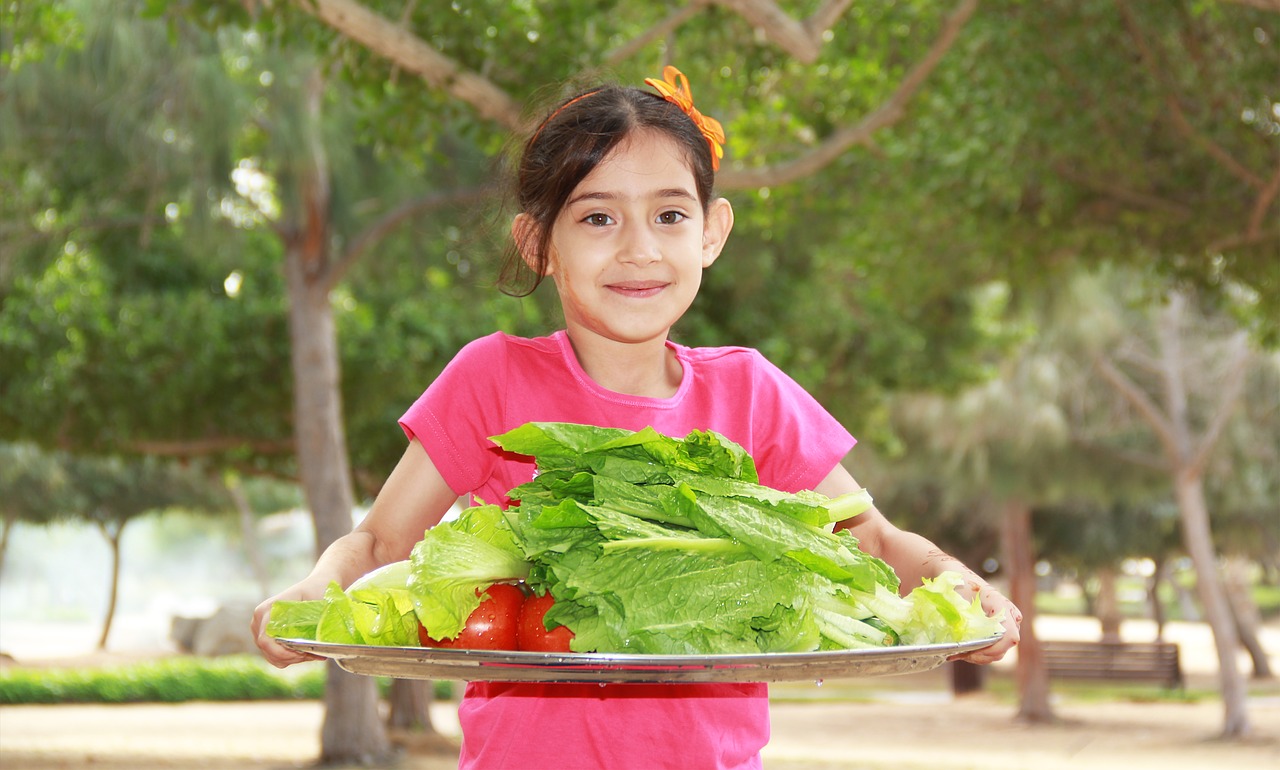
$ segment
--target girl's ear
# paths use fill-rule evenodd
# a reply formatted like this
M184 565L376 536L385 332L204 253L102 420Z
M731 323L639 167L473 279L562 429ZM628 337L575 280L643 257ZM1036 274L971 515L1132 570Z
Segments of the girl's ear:
M537 250L540 230L535 220L527 214L522 212L515 217L512 224L512 237L517 250L526 265L538 275L548 275L551 269L549 261L539 264Z
M710 267L718 257L725 244L734 224L734 215L730 202L723 198L717 198L710 205L705 220L703 240L703 257L702 264L704 268Z

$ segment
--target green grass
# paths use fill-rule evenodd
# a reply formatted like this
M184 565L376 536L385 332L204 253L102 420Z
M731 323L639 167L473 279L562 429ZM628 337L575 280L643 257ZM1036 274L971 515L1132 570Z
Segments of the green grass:
M228 701L318 699L323 696L325 681L324 667L308 667L297 673L276 672L255 656L229 656L220 658L174 657L148 662L98 668L10 668L0 672L0 705L74 703L169 703L189 701ZM452 682L436 682L435 697L448 698L452 692ZM379 684L385 692L390 680L380 679Z
M1041 592L1036 597L1035 603L1037 611L1042 614L1053 615L1087 615L1088 609L1084 596L1064 596L1048 592ZM1262 618L1268 619L1280 616L1280 586L1256 585L1252 591L1254 601ZM1151 618L1151 608L1149 602L1144 601L1121 601L1118 607L1123 618ZM1167 620L1174 621L1183 620L1182 609L1172 590L1165 586L1161 589L1161 603L1164 608Z
M1262 617L1269 618L1280 616L1280 585L1256 585L1253 590L1254 600Z

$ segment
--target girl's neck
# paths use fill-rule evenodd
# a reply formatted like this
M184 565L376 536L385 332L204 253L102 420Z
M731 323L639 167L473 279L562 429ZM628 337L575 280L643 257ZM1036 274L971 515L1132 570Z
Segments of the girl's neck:
M596 383L607 390L626 395L655 398L670 398L678 391L684 370L673 352L667 345L664 337L640 343L615 342L588 335L575 335L573 329L568 329L568 336L572 349L583 371Z

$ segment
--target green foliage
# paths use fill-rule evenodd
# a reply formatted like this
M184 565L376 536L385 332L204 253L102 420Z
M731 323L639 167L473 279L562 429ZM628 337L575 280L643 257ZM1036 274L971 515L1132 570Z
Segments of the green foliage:
M154 661L113 667L77 669L26 668L12 667L0 672L0 704L175 702L202 700L212 701L317 698L323 697L324 669L312 669L294 677L269 671L261 661L251 657L229 657L213 659L189 658L166 658Z
M0 500L0 516L7 524L19 520L31 523L46 523L68 515L74 507L74 490L62 459L42 452L30 444L12 444L0 442L0 489L5 490Z
M4 55L21 64L0 72L0 173L13 182L0 197L0 371L0 435L56 446L128 452L210 445L218 462L290 476L291 392L285 289L278 269L291 223L277 218L312 133L322 139L332 198L329 237L339 253L401 203L489 181L520 134L323 24L295 4L146 1L101 8L81 1L6 8L22 38L7 39ZM808 387L866 442L899 459L906 450L887 397L905 391L957 392L994 374L1025 332L1001 319L1046 299L1082 261L1151 262L1159 273L1241 299L1230 307L1264 337L1277 311L1274 238L1233 244L1260 200L1255 186L1222 156L1259 175L1274 168L1276 47L1264 12L1237 5L1007 2L983 5L897 123L797 183L728 192L738 214L735 233L678 333L684 343L756 345ZM366 0L364 6L391 19L536 114L572 81L638 81L672 59L693 78L699 103L727 127L729 169L785 163L880 107L934 41L947 9L929 2L854 3L821 41L814 64L797 61L728 8L712 5L626 58L612 55L670 13L659 5L596 0L557 4L477 2L441 4ZM360 258L334 293L347 432L361 491L372 495L404 446L395 420L464 342L494 329L536 334L551 327L550 291L523 303L497 296L488 286L510 215L491 201L476 215L445 206L404 221ZM309 126L302 84L325 72L321 126Z
M1272 619L1280 616L1280 586L1272 585L1256 585L1253 590L1253 597L1260 614L1264 618Z
M260 441L287 437L288 380L263 376L287 356L287 337L278 277L264 266L236 270L242 287L236 297L228 296L221 285L227 274L208 263L156 259L149 264L144 253L110 255L81 251L55 259L43 272L17 279L0 312L0 364L9 374L0 386L4 404L0 409L0 432L56 445L74 441L78 451L128 451L136 441L178 441L188 437L252 436ZM149 274L153 265L172 268L161 284Z
M0 114L17 128L0 151L0 162L12 161L23 195L3 227L6 257L0 273L0 435L78 451L194 455L254 473L292 476L292 388L286 292L280 266L288 222L273 221L288 204L308 130L300 85L314 68L314 56L275 37L226 26L207 33L173 3L148 9L168 23L137 18L134 4L87 15L83 45L65 50L58 61L38 61L4 78ZM489 222L446 208L411 218L373 245L332 297L343 355L343 393L358 479L370 495L404 448L395 420L463 343L496 327L524 332L540 314L489 289ZM479 181L491 168L454 121L421 120L419 131L447 156L428 164L423 143L351 142L364 105L352 86L337 78L326 86L322 135L332 182L330 222L337 251L398 205ZM86 9L71 2L64 7L76 18Z
M117 536L129 520L146 513L176 507L192 510L207 510L216 508L226 501L211 485L208 479L198 468L180 466L172 462L149 457L132 460L115 457L73 456L67 459L67 471L73 491L72 505L74 514L98 525L110 536Z

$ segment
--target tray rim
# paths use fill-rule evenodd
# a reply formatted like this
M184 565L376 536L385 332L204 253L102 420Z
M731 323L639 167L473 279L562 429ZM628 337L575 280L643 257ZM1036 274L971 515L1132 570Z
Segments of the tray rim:
M1003 634L962 642L925 645L903 645L871 649L800 652L693 655L645 655L629 653L554 653L527 651L458 649L399 646L356 645L277 637L276 641L291 650L330 659L349 672L365 675L484 681L564 682L726 682L791 681L846 678L916 672L938 667L950 657L982 649L996 643Z

